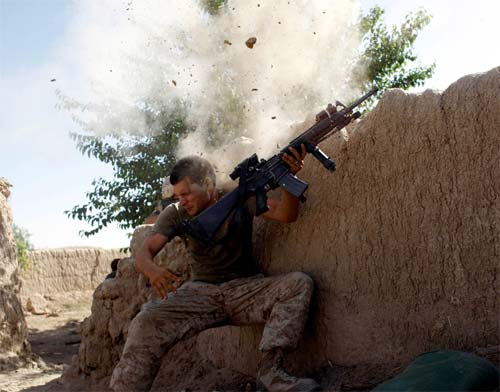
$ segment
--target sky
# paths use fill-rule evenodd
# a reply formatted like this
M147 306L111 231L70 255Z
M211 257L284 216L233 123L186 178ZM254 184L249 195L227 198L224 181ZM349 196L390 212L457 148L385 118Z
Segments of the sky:
M95 0L0 0L0 176L7 178L13 186L9 201L13 212L14 222L31 233L31 241L36 248L50 248L70 246L127 247L129 242L127 233L113 226L90 238L81 238L78 231L87 227L85 223L67 218L63 211L85 201L85 192L90 190L92 178L112 176L111 168L94 159L85 158L77 150L68 133L81 131L68 112L57 108L58 100L55 91L86 101L89 81L81 62L92 64L94 60L92 50L85 52L76 32L85 32L86 20L82 9L89 6L98 11L101 3ZM386 11L385 19L388 24L401 23L408 12L423 8L433 16L430 24L420 33L415 45L415 51L421 64L436 63L435 75L415 91L422 91L428 88L442 90L461 77L472 73L483 72L500 65L500 51L496 49L500 28L497 18L500 13L500 0L477 0L472 7L469 1L453 0L360 0L360 8L365 11L378 4ZM99 34L112 34L112 17L103 12ZM116 12L125 13L130 1L115 0ZM106 24L108 16L110 27L105 30Z

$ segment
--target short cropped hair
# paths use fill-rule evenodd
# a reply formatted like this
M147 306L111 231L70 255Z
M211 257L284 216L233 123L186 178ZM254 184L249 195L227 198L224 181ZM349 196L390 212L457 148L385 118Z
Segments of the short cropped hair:
M188 177L192 183L195 183L202 186L206 178L210 179L215 186L216 182L216 177L214 169L210 162L207 160L198 156L186 156L178 161L174 166L170 175L170 183L174 185L181 181L183 178Z

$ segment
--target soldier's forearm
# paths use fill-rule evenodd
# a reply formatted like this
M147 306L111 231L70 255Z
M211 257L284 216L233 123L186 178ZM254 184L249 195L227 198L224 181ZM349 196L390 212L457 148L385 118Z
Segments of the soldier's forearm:
M287 221L292 222L296 221L298 217L299 203L299 199L294 196L290 193L283 189L281 191L282 204L281 207L283 210L283 214L287 217Z
M140 249L137 256L135 260L135 264L136 268L139 272L143 274L147 277L149 277L150 273L156 266L153 261L153 258L150 252L145 249Z

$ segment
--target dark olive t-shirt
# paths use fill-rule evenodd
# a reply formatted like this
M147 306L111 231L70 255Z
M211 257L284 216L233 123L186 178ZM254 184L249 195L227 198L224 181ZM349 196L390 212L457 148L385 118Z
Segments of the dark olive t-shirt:
M203 281L213 283L219 283L238 278L250 276L258 273L252 251L252 236L253 218L255 214L255 199L251 198L244 204L231 213L218 230L215 235L212 245L207 246L182 232L179 226L182 220L191 218L184 208L178 203L171 204L165 208L159 216L151 232L165 235L169 241L176 236L180 236L185 240L188 250L191 255L191 262L192 280Z

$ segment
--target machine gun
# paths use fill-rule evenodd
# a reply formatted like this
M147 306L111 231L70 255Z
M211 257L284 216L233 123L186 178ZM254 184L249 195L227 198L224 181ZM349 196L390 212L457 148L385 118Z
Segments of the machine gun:
M238 186L220 200L193 218L184 220L181 224L181 231L205 244L211 244L216 232L228 216L236 207L241 205L251 196L256 196L256 216L260 215L268 211L267 200L267 193L272 190L281 187L303 202L306 200L304 194L308 187L308 184L295 176L290 172L290 168L282 159L283 154L288 153L291 147L299 151L302 144L306 146L306 151L320 161L327 170L334 171L336 167L335 162L320 150L317 145L362 115L358 112L354 112L355 108L379 90L374 88L350 105L346 106L337 101L335 105L329 104L326 109L317 114L315 124L292 141L278 153L267 160L258 158L255 153L238 164L230 175L232 180L239 180Z

